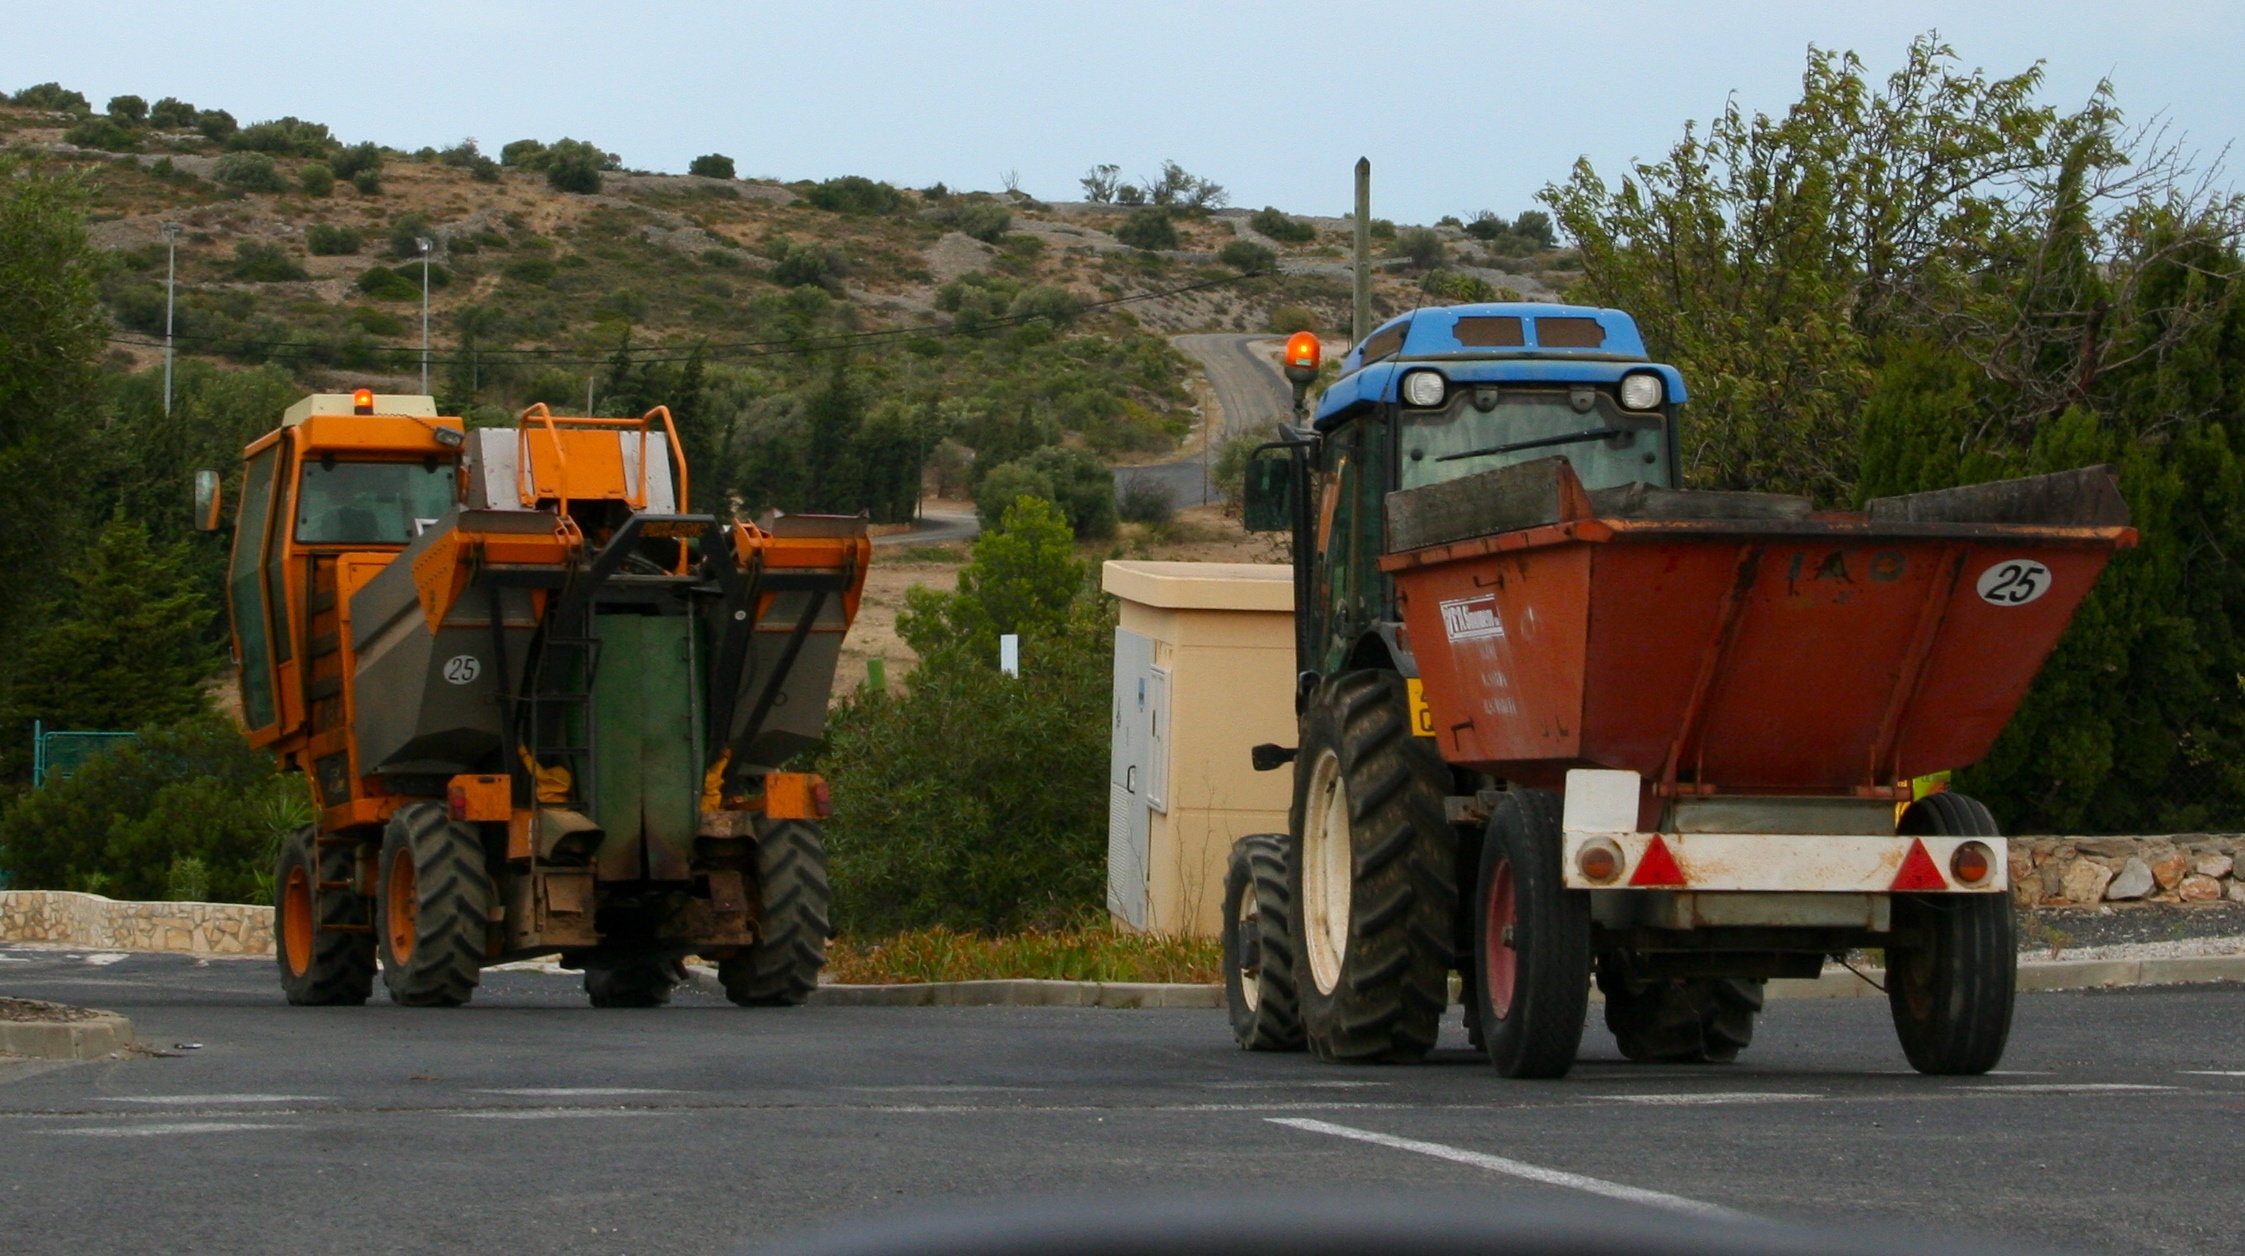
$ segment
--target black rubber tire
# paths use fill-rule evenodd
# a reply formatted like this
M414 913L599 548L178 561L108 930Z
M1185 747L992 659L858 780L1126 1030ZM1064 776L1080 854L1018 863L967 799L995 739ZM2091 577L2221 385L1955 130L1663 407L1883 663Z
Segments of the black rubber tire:
M422 802L399 807L384 832L375 914L384 982L393 1001L406 1006L458 1006L468 1002L480 980L480 970L487 957L495 892L486 864L481 835L471 826L450 821L443 804ZM408 922L391 909L402 859L413 869L412 893L405 898L416 906ZM406 941L406 955L399 955L399 942Z
M354 844L319 845L315 830L307 825L284 838L276 870L274 932L277 969L288 1003L301 1006L363 1005L370 995L376 970L374 937L369 927L369 901L360 894L334 884L355 882L356 857ZM292 882L301 893L292 895Z
M675 958L647 957L613 965L586 968L583 983L591 1004L594 1008L650 1008L667 1006L677 985L685 979L683 964Z
M1751 978L1638 978L1629 974L1625 955L1612 951L1599 956L1598 985L1605 998L1605 1021L1624 1057L1639 1063L1685 1063L1730 1062L1751 1043L1756 1022L1763 1005L1765 981Z
M1549 790L1509 789L1491 816L1474 897L1474 999L1485 1051L1498 1073L1509 1078L1560 1078L1570 1070L1578 1052L1587 1012L1591 962L1589 893L1565 889L1560 866L1562 796ZM1503 983L1491 983L1491 902L1501 874L1508 874L1512 899L1513 974L1504 1007L1496 1004Z
M1293 971L1292 909L1287 887L1289 836L1269 833L1245 836L1233 844L1227 871L1223 909L1223 940L1227 1003L1235 1039L1243 1049L1265 1051L1299 1051L1305 1046Z
M1924 938L1923 946L1887 949L1887 990L1893 1021L1907 1059L1918 1072L1939 1075L1983 1074L2001 1062L2013 1016L2016 990L2016 925L2010 893L1894 895L1893 924L1896 930L1916 932ZM1944 791L1916 801L1904 814L1898 830L1907 835L1999 837L1995 821L1984 805L1962 794Z
M1452 924L1458 896L1453 863L1455 836L1442 811L1451 776L1432 740L1412 735L1404 678L1392 671L1368 670L1341 674L1322 683L1305 710L1291 826L1294 858L1288 860L1287 891L1294 910L1295 984L1307 1047L1329 1062L1406 1063L1418 1061L1435 1045L1447 999L1447 979L1453 960ZM1309 847L1303 840L1312 817L1307 796L1319 761L1331 754L1335 778L1346 789L1348 907L1339 954L1332 956L1331 986L1321 986L1320 954L1310 948L1316 912L1304 895Z
M816 823L801 820L759 821L757 825L757 881L760 899L759 936L756 944L718 963L718 976L729 1000L740 1006L796 1006L802 1004L817 986L829 933L830 887L822 831Z

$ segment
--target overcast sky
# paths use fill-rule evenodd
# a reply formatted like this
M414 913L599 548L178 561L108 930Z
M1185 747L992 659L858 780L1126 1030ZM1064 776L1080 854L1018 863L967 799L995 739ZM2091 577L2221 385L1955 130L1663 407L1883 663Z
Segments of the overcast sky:
M1937 27L1966 64L2005 74L2046 61L2050 102L2072 107L2106 76L2133 121L2163 113L2209 158L2238 136L2245 113L2245 4L2174 0L2066 4L1977 2L1691 3L1687 0L1523 4L1265 3L909 3L419 2L284 4L230 0L66 4L8 0L0 12L0 89L57 79L101 105L112 94L173 95L253 121L289 114L327 123L342 137L411 149L476 136L490 152L512 138L577 136L619 153L630 167L679 172L699 152L732 154L743 174L799 179L858 173L905 185L995 189L1009 169L1033 195L1073 200L1081 172L1100 161L1143 175L1168 157L1227 186L1236 204L1344 213L1354 158L1373 159L1375 214L1408 222L1488 208L1511 214L1584 155L1605 172L1666 152L1685 120L1710 117L1733 91L1749 107L1776 111L1794 98L1808 45L1857 50L1883 76L1915 33Z

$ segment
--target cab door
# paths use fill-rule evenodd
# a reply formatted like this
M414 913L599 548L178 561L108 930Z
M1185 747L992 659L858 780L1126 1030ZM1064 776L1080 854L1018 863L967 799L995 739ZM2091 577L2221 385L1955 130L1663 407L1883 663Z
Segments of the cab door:
M276 441L250 459L245 471L227 577L227 602L232 625L245 723L254 741L262 744L277 735L279 718L272 627L278 607L269 604L265 564L273 543L274 497L280 471L286 460L286 439Z

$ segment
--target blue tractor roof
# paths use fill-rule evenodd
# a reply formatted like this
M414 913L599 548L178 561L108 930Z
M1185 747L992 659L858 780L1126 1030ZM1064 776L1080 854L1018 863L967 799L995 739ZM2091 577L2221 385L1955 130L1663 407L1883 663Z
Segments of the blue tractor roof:
M1672 366L1651 363L1633 318L1621 310L1545 303L1503 302L1416 309L1378 327L1343 360L1341 377L1320 399L1314 424L1322 431L1366 403L1394 401L1400 376L1413 365L1433 365L1454 383L1613 383L1630 372L1649 370L1663 376L1671 403L1686 401L1684 380Z

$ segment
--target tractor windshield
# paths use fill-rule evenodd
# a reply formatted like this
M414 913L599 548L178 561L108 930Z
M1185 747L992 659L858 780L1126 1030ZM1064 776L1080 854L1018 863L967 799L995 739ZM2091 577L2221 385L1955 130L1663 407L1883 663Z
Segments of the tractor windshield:
M1665 420L1661 414L1623 411L1607 393L1593 388L1460 388L1449 407L1438 411L1402 411L1399 488L1411 488L1551 456L1567 457L1585 488L1595 489L1640 482L1667 487L1668 463Z
M454 466L444 462L307 462L303 467L298 497L295 539L300 544L407 544L419 533L419 526L440 519L456 503Z

